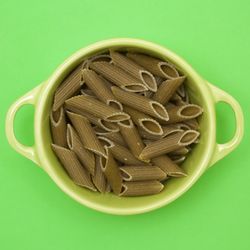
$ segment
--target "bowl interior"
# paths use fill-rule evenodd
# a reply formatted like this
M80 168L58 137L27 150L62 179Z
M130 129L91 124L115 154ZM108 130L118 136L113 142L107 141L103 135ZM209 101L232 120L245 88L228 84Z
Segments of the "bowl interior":
M211 153L211 149L215 135L213 125L213 112L209 98L210 98L206 84L184 61L167 50L158 46L132 43L133 44L121 43L111 44L107 43L78 53L75 57L72 57L61 66L58 69L49 81L44 92L44 96L39 114L39 119L36 133L41 139L40 144L37 149L40 153L42 165L47 172L60 188L65 192L78 201L83 204L98 210L110 213L121 214L128 214L145 212L161 206L170 202L178 197L190 187L206 169ZM196 145L185 161L182 166L189 176L182 178L177 178L167 181L164 189L160 194L141 197L121 197L111 194L102 194L86 190L74 184L68 176L59 162L51 149L51 137L49 123L49 115L51 108L53 96L55 90L65 76L77 65L83 60L88 57L95 54L105 52L110 47L121 50L125 50L141 52L161 58L170 61L176 65L178 69L187 76L186 86L190 96L191 101L203 107L204 113L199 120L200 124L200 143Z

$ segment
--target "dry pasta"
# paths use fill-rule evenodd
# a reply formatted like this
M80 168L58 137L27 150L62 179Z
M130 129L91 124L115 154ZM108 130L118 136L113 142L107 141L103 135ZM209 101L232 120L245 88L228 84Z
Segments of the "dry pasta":
M127 145L123 138L119 132L109 132L101 129L95 128L95 131L98 136L102 136L123 146L127 146Z

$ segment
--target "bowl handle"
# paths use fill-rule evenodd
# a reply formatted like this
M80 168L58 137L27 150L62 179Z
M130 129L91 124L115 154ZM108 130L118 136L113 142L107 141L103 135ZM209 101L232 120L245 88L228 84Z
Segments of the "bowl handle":
M236 148L240 142L243 136L244 128L244 122L243 113L241 108L238 102L231 96L227 93L211 84L212 83L208 83L209 86L213 94L214 99L215 103L222 102L224 102L230 105L233 110L235 115L236 125L235 133L233 137L230 141L223 144L216 144L214 152L211 160L209 166L211 166L224 157Z
M5 126L6 134L9 144L19 153L31 160L38 165L40 165L38 159L35 148L35 145L31 146L26 146L21 143L16 139L14 131L14 122L16 113L23 105L30 104L34 105L35 108L39 97L40 91L43 84L41 84L35 88L17 100L17 101L12 104L7 113Z

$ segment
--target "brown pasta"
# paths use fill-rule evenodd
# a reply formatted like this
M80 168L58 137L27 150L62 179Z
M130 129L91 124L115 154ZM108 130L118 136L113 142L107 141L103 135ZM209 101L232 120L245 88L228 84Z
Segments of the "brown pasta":
M141 96L134 93L125 91L117 87L112 87L111 89L115 97L123 104L133 108L144 113L152 116L165 121L168 121L169 117L167 112L164 106L163 105L144 96Z
M151 195L159 193L165 187L158 181L155 180L151 181L146 181L128 182L123 182L121 192L119 195L122 196L138 196Z
M197 120L195 119L189 119L191 120L187 120L183 122L191 129L198 130L199 128L199 124Z
M187 156L179 155L175 155L171 156L170 154L170 157L173 162L178 165L185 161L186 157Z
M67 142L69 149L71 149L77 156L83 166L88 170L91 175L94 175L95 173L95 158L94 154L90 151L84 148L84 147L79 137L73 127L69 124L67 126Z
M64 110L62 107L56 111L51 111L50 116L50 126L51 130L52 138L53 143L60 146L65 147L67 146L66 133L67 128Z
M127 72L120 68L114 65L110 64L106 62L95 62L90 64L90 68L94 70L98 73L104 76L105 78L113 83L118 86L127 91L134 92L139 92L146 91L147 87L137 79L134 77L128 74Z
M176 79L167 80L163 82L159 85L158 91L153 95L152 99L162 104L166 104L170 99L176 91L181 84L183 84L184 81L186 77L184 76L180 76L182 77L174 78Z
M158 91L157 90L157 86L156 81L154 77L150 72L146 70L142 67L136 63L132 60L125 56L120 53L110 50L110 55L112 59L112 63L123 69L131 75L137 79L144 83L144 84L147 88L148 89L154 92Z
M130 118L129 115L123 112L112 107L108 106L101 102L91 97L87 96L81 96L76 96L69 99L65 102L65 104L66 108L70 110L70 109L75 108L84 112L89 112L89 113L106 121L115 122L126 120Z
M127 57L128 57L155 75L165 78L170 79L172 79L180 76L178 72L173 65L167 62L165 62L156 58L143 54L131 53L127 53Z
M105 157L105 151L98 139L95 133L93 128L92 128L90 123L89 120L84 117L76 114L69 112L67 114L79 136L85 148L93 152L94 153Z
M54 96L53 111L55 111L59 109L64 103L65 101L66 100L71 97L78 92L83 84L81 71L82 67L82 64L81 64L69 74L57 89Z
M177 132L157 141L153 142L149 144L145 147L140 155L140 159L144 160L148 160L153 158L178 149L184 146L190 145L192 143L198 138L199 134L200 133L194 130L186 130L188 131Z
M154 180L158 180L160 181L166 178L166 173L162 171L159 167L155 166L123 166L121 167L120 168L122 177L124 181L141 181Z
M86 59L85 65L84 65L86 69L89 69L89 65L94 62L106 62L111 63L111 59L112 60L110 56L111 55L105 54L100 54L102 55L97 55L92 57L87 60Z
M63 147L53 144L52 143L52 148L57 157L64 167L66 171L75 184L80 186L85 187L93 191L97 191L96 190L91 180L90 175L82 166L77 157L76 154L72 151Z
M190 149L189 147L182 147L169 153L169 155L185 155L189 153Z
M95 157L96 166L95 169L95 173L93 177L92 176L92 180L95 186L99 192L104 193L108 191L107 188L108 190L107 186L108 186L106 178L102 170L101 165L101 157L97 155Z
M96 128L95 131L98 136L102 136L123 146L127 146L127 145L123 138L119 132L110 132L100 129Z

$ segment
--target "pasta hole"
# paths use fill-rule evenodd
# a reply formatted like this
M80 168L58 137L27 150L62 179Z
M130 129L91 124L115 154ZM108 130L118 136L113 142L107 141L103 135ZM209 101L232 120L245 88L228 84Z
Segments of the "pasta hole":
M103 127L110 131L114 131L117 130L117 125L113 123L103 120L100 120L101 125L103 125Z
M199 135L199 133L197 131L189 130L187 131L183 134L183 135L180 140L180 143L186 144L187 143L191 143L195 140L196 140Z
M147 90L146 87L140 84L130 84L132 85L128 85L123 88L126 90L132 92L141 92Z
M142 71L141 74L142 81L146 84L144 85L147 85L150 90L155 91L156 91L157 87L156 81L155 80L153 76L153 75L146 71Z
M167 63L162 63L161 65L160 63L160 68L163 73L167 76L169 76L173 78L178 77L179 75L177 71L174 67Z
M201 112L201 110L199 106L193 105L186 105L188 106L184 106L182 110L181 108L180 115L187 117L193 117L199 115Z
M129 118L128 120L121 121L120 124L121 124L125 126L130 127L132 126L132 122Z
M131 180L131 176L126 172L127 171L121 170L121 172L123 179L127 181L130 180Z
M130 117L129 116L125 114L121 114L117 113L119 114L114 114L108 117L107 119L111 122L118 122L126 120Z
M159 115L160 117L161 118L165 120L168 120L169 119L168 114L165 108L160 104L156 102L151 102L152 108L154 109L155 113Z
M141 120L141 123L143 127L145 127L148 132L150 132L150 131L154 133L155 134L159 134L159 135L163 133L161 128L160 125L152 120Z
M109 100L108 103L109 106L119 110L122 110L122 106L121 103L120 103L117 101L113 100Z

